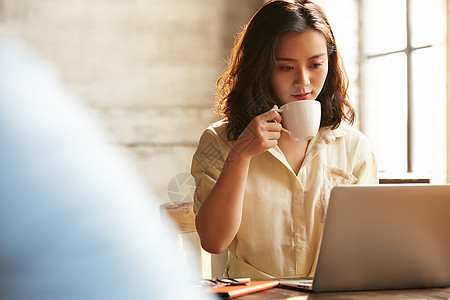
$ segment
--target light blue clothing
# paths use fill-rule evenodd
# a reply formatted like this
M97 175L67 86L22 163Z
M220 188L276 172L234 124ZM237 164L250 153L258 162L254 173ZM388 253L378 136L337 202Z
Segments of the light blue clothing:
M156 201L132 167L114 145L111 140L81 105L64 90L54 71L20 44L0 36L0 299L48 299L52 300L89 299L101 300L126 299L203 299L189 287L187 272L183 268L171 241L161 225Z

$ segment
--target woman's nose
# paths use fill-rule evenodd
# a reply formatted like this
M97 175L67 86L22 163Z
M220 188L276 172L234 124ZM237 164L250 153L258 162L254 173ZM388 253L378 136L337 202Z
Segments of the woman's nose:
M294 85L304 87L309 85L310 83L309 77L309 73L307 70L303 69L299 69L296 74Z

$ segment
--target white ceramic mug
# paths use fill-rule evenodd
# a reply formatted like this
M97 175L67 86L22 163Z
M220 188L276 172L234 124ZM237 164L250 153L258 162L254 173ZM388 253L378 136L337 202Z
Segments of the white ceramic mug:
M321 106L319 101L313 100L301 100L299 101L294 101L283 105L278 109L274 109L282 114L282 124L284 128L282 130L290 134L291 137L296 140L311 140L317 133L320 125L321 117Z

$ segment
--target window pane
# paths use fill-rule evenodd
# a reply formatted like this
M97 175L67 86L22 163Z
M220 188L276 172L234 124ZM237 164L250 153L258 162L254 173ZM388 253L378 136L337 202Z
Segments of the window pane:
M369 55L392 51L401 50L406 47L406 0L363 0L364 42L365 54Z
M428 48L414 51L412 56L413 64L413 115L412 158L413 172L424 173L434 173L435 176L442 177L445 173L446 151L446 122L445 68L444 51L442 48Z
M373 148L379 164L379 168L381 172L387 172L391 173L406 172L407 166L407 109L406 86L406 57L404 53L399 53L370 59L366 61L364 68L365 72L364 89L364 100L362 122L364 123L363 130L367 136Z
M439 43L442 41L444 33L443 32L444 27L443 23L442 0L429 0L425 2L422 0L411 0L411 26L412 30L411 41L413 47L418 47L426 45Z

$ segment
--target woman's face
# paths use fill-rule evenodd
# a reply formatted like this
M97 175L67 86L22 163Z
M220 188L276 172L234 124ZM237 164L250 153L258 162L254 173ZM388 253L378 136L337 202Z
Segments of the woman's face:
M276 62L276 66L272 75L272 86L276 95L281 102L281 105L294 101L307 100L315 100L322 89L328 72L328 63L327 44L324 35L318 31L310 29L298 35L288 34L281 36L278 44Z

